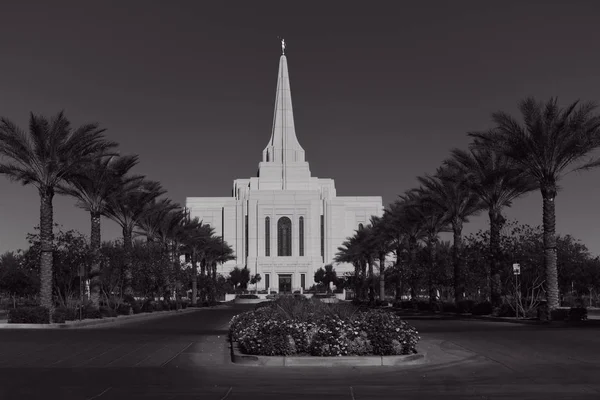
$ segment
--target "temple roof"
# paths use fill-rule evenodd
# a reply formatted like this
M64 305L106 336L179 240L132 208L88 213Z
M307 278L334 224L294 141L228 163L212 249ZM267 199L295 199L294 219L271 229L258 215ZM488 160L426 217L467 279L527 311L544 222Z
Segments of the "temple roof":
M278 76L272 134L268 144L263 152L263 162L270 162L286 164L301 162L305 162L305 154L297 139L295 130L287 61L286 56L282 55L280 58Z

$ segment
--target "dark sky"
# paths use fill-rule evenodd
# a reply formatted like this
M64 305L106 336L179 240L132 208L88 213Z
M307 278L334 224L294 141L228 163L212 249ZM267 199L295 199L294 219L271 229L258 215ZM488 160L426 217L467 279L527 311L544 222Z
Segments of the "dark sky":
M108 137L121 143L121 152L139 154L141 161L134 171L161 182L173 200L183 204L186 196L230 196L233 179L254 176L270 135L280 45L276 36L285 36L297 132L314 176L335 179L338 195L382 195L386 206L399 194L417 185L416 176L434 172L453 147L465 148L469 141L465 132L490 128L490 113L499 109L515 114L517 102L529 94L543 100L556 95L563 106L575 100L600 100L600 3L592 1L462 1L360 2L361 7L349 6L350 2L288 2L113 1L91 2L32 1L4 2L0 27L0 114L26 128L30 112L52 116L63 108L74 125L95 121L107 129ZM598 206L600 170L567 176L556 202L558 232L580 238L596 254L600 253ZM34 187L23 187L0 176L0 252L26 247L25 236L39 221L39 198ZM72 198L55 198L55 221L67 228L89 233L89 214L75 207ZM507 216L535 226L541 223L541 195L537 192L516 201ZM481 215L465 226L466 234L487 226L487 215ZM120 233L116 224L107 220L103 226L104 239L113 239Z

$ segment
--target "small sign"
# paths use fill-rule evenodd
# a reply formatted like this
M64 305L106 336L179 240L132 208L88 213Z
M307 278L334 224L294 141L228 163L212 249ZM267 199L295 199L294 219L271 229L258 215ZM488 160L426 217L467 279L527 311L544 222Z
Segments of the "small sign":
M520 264L516 263L514 263L513 266L513 271L514 275L520 275Z

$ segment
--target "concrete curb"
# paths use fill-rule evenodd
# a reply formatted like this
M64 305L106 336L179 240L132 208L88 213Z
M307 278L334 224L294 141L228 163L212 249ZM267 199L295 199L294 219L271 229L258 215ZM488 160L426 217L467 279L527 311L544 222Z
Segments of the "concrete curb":
M585 321L570 321L543 321L535 319L518 319L507 317L502 317L486 316L467 314L445 313L441 313L426 315L401 315L400 313L396 313L401 319L408 320L439 320L452 319L467 320L472 319L489 321L494 322L503 322L532 325L539 325L559 327L584 326L600 326L600 319L589 319Z
M193 307L180 310L158 311L150 313L143 313L131 315L123 315L116 317L111 317L99 319L91 319L79 321L68 321L64 323L40 324L27 324L5 323L0 324L0 329L72 329L110 325L119 325L125 323L155 319L186 313L210 309L220 309L230 307L225 305L199 308Z
M303 356L268 356L250 355L242 354L239 349L237 342L230 342L232 362L237 364L259 366L298 367L326 367L349 366L402 366L420 364L424 363L426 359L425 354L419 354L392 356L351 356L329 357Z

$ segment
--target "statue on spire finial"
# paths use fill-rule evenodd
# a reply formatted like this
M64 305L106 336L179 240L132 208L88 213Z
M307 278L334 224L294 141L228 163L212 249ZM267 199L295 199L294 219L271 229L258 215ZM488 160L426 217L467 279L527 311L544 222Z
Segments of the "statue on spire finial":
M285 47L286 49L285 39L283 38L281 39L282 55L285 55Z

